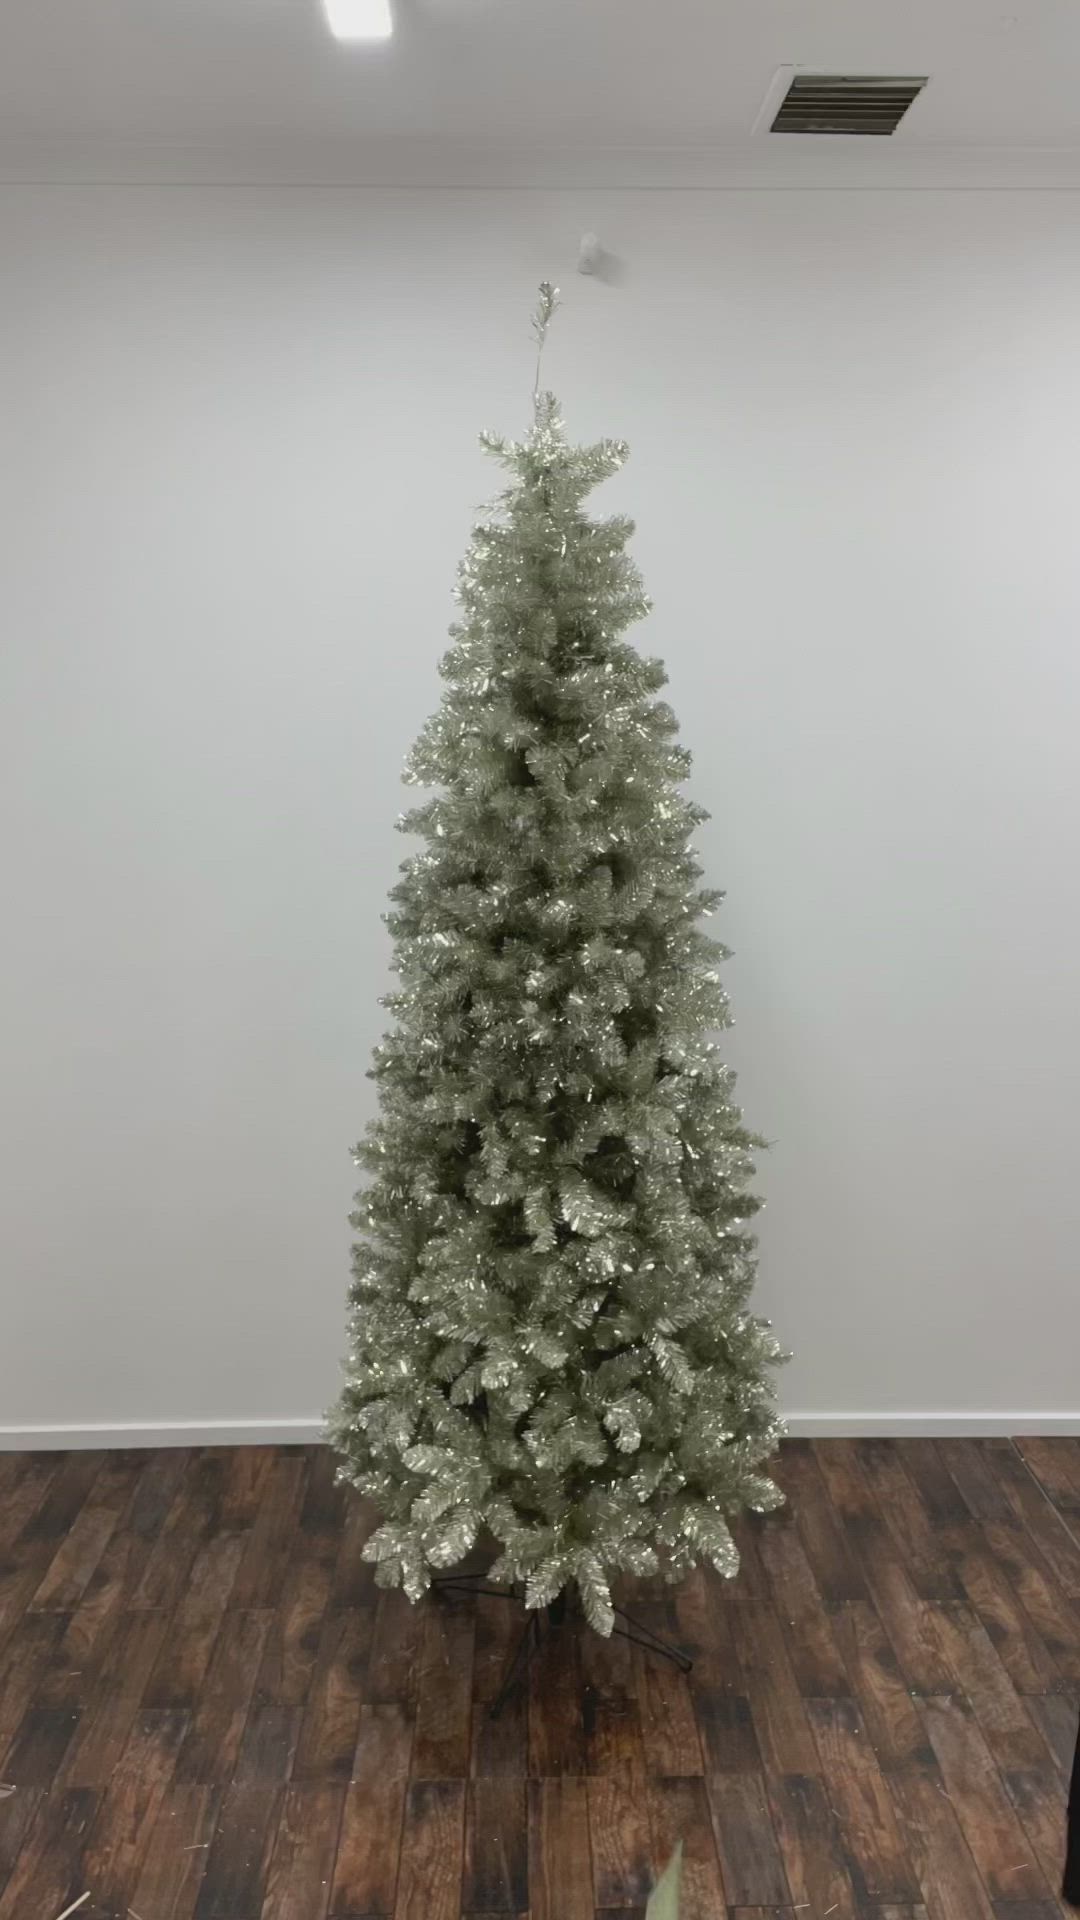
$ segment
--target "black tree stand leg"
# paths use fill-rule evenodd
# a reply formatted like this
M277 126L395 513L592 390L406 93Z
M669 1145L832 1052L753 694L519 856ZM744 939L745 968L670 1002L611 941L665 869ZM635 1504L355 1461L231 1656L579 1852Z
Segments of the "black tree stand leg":
M519 1677L527 1673L534 1652L541 1643L541 1630L539 1616L534 1611L529 1616L514 1652L508 1664L497 1694L489 1709L490 1719L497 1719L510 1696Z
M543 1643L544 1632L563 1627L569 1615L568 1597L564 1591L545 1609L529 1610L523 1632L509 1661L497 1695L489 1710L490 1717L498 1718L517 1681L527 1672L532 1659ZM626 1625L615 1625L612 1630L615 1635L671 1661L684 1674L691 1672L693 1662L684 1650L665 1640L617 1605L613 1611ZM522 1599L515 1587L504 1589L485 1584L486 1574L451 1573L433 1578L432 1586L437 1593L458 1591L494 1597L514 1603Z

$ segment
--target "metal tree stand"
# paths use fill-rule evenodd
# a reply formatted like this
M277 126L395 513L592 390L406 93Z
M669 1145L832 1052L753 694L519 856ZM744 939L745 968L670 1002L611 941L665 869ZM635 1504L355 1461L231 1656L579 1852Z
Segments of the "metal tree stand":
M510 1658L497 1694L489 1709L490 1718L498 1718L518 1679L527 1673L532 1658L542 1645L546 1633L563 1626L570 1612L567 1596L563 1591L547 1608L528 1610L524 1629ZM691 1672L693 1662L684 1650L665 1640L622 1608L615 1605L614 1613L625 1625L614 1625L613 1634L671 1661L684 1674ZM487 1574L452 1573L436 1577L431 1584L436 1592L459 1591L492 1597L514 1603L525 1598L515 1585L507 1589L486 1584Z

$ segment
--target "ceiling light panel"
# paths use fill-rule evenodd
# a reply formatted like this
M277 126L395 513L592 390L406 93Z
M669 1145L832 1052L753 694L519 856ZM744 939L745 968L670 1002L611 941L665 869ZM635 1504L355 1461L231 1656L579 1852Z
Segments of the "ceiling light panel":
M393 29L389 0L323 0L327 19L332 33L341 41L365 41L384 40L391 36Z

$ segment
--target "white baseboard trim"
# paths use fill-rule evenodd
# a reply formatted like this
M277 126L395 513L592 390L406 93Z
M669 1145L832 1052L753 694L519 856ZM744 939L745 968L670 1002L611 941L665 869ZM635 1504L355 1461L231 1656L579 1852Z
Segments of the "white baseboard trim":
M168 1422L0 1427L0 1451L194 1446L295 1444L317 1442L323 1437L324 1422L314 1415L309 1418L285 1418L269 1420L225 1420L185 1422Z
M301 1444L321 1441L324 1430L323 1420L314 1416L296 1418L68 1425L31 1425L0 1427L0 1451L193 1446ZM1021 1435L1080 1436L1080 1412L811 1412L794 1410L784 1415L788 1432L795 1438L990 1437Z
M788 1433L795 1438L1005 1437L1028 1435L1053 1436L1080 1436L1080 1412L973 1411L969 1412L895 1411L885 1413L863 1412L791 1412L784 1415Z

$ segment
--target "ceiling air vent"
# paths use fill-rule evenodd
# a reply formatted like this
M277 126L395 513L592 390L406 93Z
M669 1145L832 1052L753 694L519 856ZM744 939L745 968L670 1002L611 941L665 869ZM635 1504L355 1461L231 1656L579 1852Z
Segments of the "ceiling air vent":
M926 77L876 77L798 73L794 76L770 126L773 133L874 136L893 134L904 114L926 84Z

